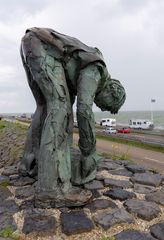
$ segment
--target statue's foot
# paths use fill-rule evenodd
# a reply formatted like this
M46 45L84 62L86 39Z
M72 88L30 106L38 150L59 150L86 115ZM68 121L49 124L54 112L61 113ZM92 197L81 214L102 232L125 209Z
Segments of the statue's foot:
M38 168L37 170L37 165L34 154L33 152L29 153L26 153L22 160L18 170L19 174L25 177L26 176L34 177L38 175L37 174Z
M97 171L97 169L96 169L90 173L87 177L81 178L81 176L77 176L79 177L77 178L73 180L72 179L72 184L76 186L79 186L89 182L95 179Z
M82 206L86 204L91 201L92 197L92 193L88 190L86 190L76 187L72 187L67 193L59 194L55 191L47 192L40 192L35 195L35 207L42 208L50 208L69 207L77 207Z
M28 174L28 173L26 168L24 164L22 163L21 163L18 169L19 176L20 175L24 177L29 175Z
M88 156L85 156L81 155L81 157L80 162L82 163L77 164L74 166L72 161L73 168L72 172L72 176L71 180L73 185L81 185L89 182L95 179L96 175L98 162L100 161L101 157L96 154L96 152L93 153Z

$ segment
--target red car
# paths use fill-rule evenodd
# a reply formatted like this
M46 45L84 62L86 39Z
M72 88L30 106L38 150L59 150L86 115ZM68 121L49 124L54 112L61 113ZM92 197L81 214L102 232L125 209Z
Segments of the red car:
M117 129L117 132L120 133L130 133L130 129L128 128L120 128L122 129Z

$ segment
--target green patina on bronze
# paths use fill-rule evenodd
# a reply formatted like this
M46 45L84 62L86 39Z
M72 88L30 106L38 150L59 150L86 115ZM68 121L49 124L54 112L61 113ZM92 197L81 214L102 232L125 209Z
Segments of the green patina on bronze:
M98 159L96 152L96 144L94 115L92 111L92 106L94 102L102 111L106 110L116 114L125 100L125 90L118 80L111 79L100 51L96 48L89 47L77 39L59 33L51 29L39 28L33 28L27 30L21 44L21 55L24 67L26 72L29 85L36 101L37 107L33 120L28 133L24 154L20 167L20 173L24 175L38 176L38 183L36 197L36 205L45 207L50 206L76 206L85 204L91 198L91 193L78 187L73 187L73 185L81 185L94 179L95 178ZM70 148L72 144L73 128L73 113L72 106L77 95L77 118L79 130L79 146L81 153L80 161L74 162L70 156Z

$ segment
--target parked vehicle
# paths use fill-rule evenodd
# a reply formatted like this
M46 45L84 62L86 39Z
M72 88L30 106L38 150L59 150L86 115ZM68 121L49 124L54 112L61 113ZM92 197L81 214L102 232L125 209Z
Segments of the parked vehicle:
M103 118L102 120L101 118L100 124L101 126L114 127L116 126L116 119L110 118Z
M152 121L143 119L131 119L129 123L129 127L135 129L153 129L154 127L154 125Z
M109 127L105 129L104 128L103 132L109 134L116 134L117 133L116 129L112 128L113 127Z
M117 129L117 132L120 133L130 133L130 129L128 128L120 128L122 129Z

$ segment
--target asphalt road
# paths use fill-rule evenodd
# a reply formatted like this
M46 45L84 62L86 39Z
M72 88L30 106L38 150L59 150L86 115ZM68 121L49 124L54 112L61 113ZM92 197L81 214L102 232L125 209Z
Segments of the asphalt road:
M157 170L160 172L164 172L164 153L162 153L154 151L141 148L137 147L129 146L125 144L116 143L111 141L101 140L97 140L97 151L103 153L109 153L113 155L115 154L119 155L126 154L129 160L131 160L137 163L139 163L147 167L148 168ZM79 137L78 133L74 133L73 138L75 143L77 144Z

